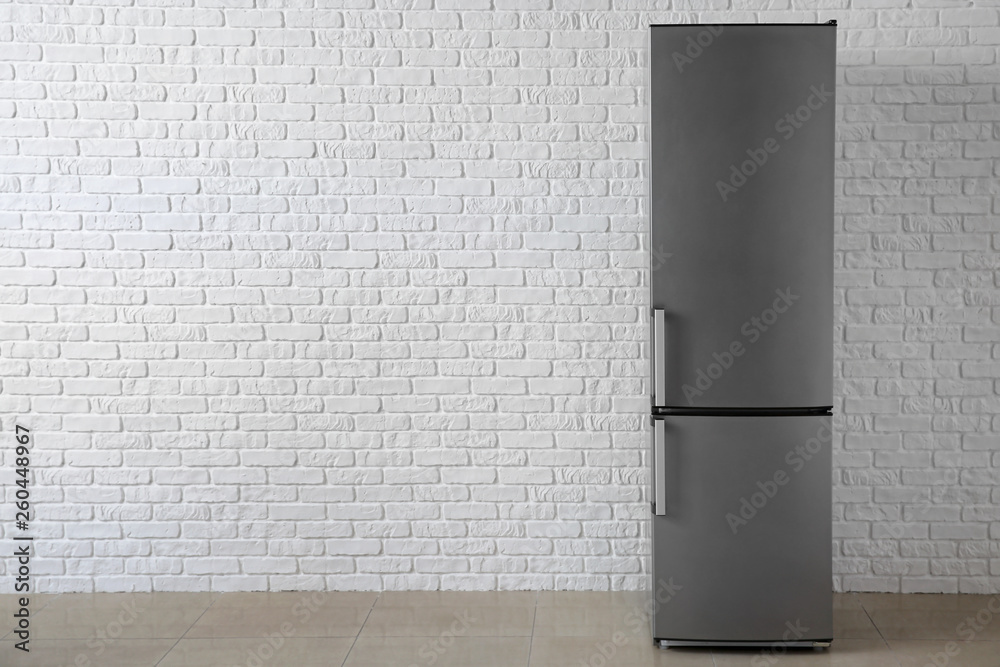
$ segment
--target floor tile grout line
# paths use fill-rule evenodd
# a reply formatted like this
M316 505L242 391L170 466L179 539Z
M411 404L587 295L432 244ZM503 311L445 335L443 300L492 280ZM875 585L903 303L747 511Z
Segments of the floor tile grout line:
M860 597L857 600L863 611L878 634L884 645L889 651L897 665L902 665L900 658L884 636L881 630L877 625L866 607Z
M164 654L163 656L154 663L154 667L158 666L176 647L179 643L207 612L216 602L219 598L211 599L211 593L209 593L210 603L194 621L190 625Z
M866 616L869 620L872 625L876 630L883 641L888 645L887 641L882 632L875 622L870 613L864 605L865 604L861 603L861 607Z
M530 667L531 661L531 654L534 640L535 626L537 620L538 610L538 599L541 591L535 591L534 598L534 610L531 633L529 637L528 655L527 658L526 667Z
M351 646L345 654L344 658L341 664L341 667L345 666L363 630L365 625L370 617L371 614L381 597L382 592L378 592L373 602L365 619L360 626L356 635L355 636Z

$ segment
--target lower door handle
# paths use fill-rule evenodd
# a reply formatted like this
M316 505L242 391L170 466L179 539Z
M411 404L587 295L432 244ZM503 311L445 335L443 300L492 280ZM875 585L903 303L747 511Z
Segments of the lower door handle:
M654 430L653 467L654 515L664 516L666 512L665 463L665 424L663 419L655 419L654 424Z

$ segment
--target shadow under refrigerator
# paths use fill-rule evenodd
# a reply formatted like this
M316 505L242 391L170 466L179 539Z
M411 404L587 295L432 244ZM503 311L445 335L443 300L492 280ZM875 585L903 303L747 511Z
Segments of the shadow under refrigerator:
M650 146L652 430L652 538L653 640L662 645L764 645L827 646L832 638L831 432L833 343L833 266L835 23L824 24L658 25L650 26Z

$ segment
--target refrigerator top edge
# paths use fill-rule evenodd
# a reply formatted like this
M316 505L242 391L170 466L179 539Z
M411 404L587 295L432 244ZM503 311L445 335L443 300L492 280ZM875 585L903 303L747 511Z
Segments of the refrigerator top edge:
M759 407L746 408L732 407L719 407L691 408L668 406L653 406L650 417L656 419L684 416L705 417L797 417L832 416L833 406Z
M649 28L678 27L720 26L748 27L751 26L760 26L764 27L779 26L808 26L831 27L837 27L837 21L830 21L822 23L695 23L665 24L659 23L649 24Z

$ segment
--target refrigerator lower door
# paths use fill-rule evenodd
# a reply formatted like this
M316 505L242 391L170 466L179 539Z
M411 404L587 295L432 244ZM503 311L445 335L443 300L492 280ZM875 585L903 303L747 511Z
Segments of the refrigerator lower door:
M829 416L745 417L664 417L665 448L655 465L665 467L655 478L664 480L664 515L652 517L653 555L654 639L672 642L826 642L832 638L831 434Z

